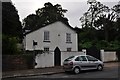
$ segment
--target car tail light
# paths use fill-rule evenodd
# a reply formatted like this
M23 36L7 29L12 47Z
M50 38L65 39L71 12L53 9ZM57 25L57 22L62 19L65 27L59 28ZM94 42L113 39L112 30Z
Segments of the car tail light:
M73 65L73 62L70 62L69 65Z

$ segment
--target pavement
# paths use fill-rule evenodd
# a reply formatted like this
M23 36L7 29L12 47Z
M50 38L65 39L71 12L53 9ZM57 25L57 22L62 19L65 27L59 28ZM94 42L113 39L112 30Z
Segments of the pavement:
M9 78L22 77L32 76L45 75L50 75L54 74L63 73L64 72L61 66L59 66L55 67L43 68L31 69L25 70L11 71L2 72L2 78Z
M10 71L2 72L2 78L8 78L21 77L33 76L44 75L49 75L63 73L64 72L61 66L59 66L55 67L44 68L34 69L22 70L14 71ZM107 63L104 63L104 67L110 68L108 67L115 67L113 66L118 65L118 62L111 62Z

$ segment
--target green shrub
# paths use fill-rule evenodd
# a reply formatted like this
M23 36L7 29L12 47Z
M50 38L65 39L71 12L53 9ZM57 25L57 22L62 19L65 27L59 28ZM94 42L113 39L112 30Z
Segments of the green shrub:
M12 55L20 53L20 51L17 47L17 45L18 41L16 37L12 37L4 35L2 35L2 53L3 55L6 54Z
M107 41L103 40L99 41L96 43L96 47L99 49L107 49L107 48L109 44Z
M80 43L79 46L81 46L83 48L90 48L92 46L92 42L82 42L84 43Z
M109 47L110 49L114 50L118 50L120 47L120 42L116 40L117 41L111 41Z
M120 48L120 41L116 41L118 40L109 42L104 40L99 41L95 40L91 41L87 40L82 40L79 44L79 48L82 48L80 49L85 48L89 48L94 45L95 47L96 45L97 49L111 50L116 50Z

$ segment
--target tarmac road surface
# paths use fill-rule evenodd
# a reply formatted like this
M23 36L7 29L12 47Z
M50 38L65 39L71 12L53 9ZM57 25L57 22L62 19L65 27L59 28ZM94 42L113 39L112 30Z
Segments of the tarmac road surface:
M79 79L86 80L100 80L98 79L103 80L120 80L119 76L120 77L119 72L120 72L120 68L119 70L118 65L114 65L110 67L109 68L109 64L107 68L106 66L103 71L90 70L88 71L83 71L79 74L76 75L71 73L62 73L58 74L46 75L33 76L23 77L10 78L2 79L5 80L55 80L53 79L57 80L55 79L60 80L58 79L63 80L61 79L65 80L67 79L70 80L75 80L73 79L77 80L81 80Z

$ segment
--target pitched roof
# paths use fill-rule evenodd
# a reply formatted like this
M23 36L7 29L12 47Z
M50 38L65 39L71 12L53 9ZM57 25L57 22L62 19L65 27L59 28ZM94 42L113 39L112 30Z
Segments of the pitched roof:
M30 31L25 33L25 35L26 35L39 29L47 26L51 24L53 24L57 22L61 22L67 26L71 29L76 32L76 30L72 27L68 24L70 23L66 23L62 21L56 21L54 22L53 22L49 24L36 29Z

